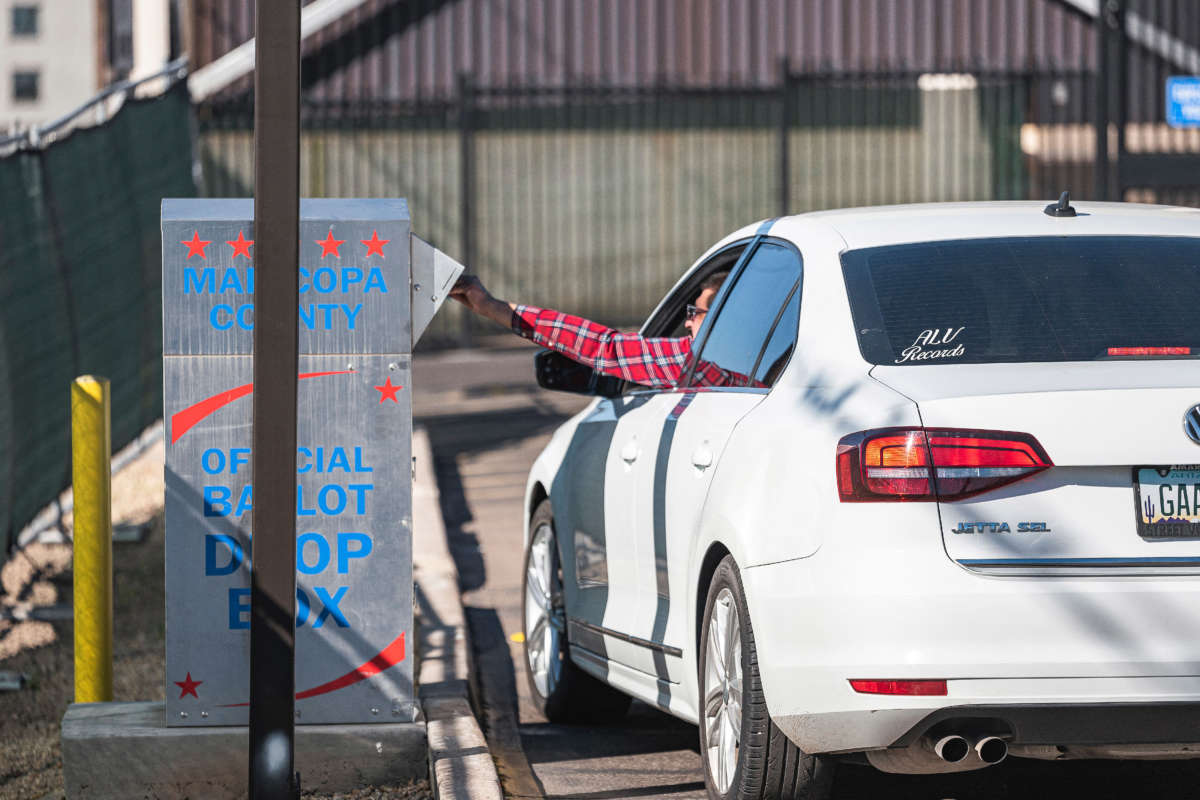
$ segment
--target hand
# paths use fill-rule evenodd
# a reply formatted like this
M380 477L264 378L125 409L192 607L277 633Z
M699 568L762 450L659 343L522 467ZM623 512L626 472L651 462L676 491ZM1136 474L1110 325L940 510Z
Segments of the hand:
M462 274L450 291L450 297L458 301L476 313L481 313L492 297L477 276L469 274Z

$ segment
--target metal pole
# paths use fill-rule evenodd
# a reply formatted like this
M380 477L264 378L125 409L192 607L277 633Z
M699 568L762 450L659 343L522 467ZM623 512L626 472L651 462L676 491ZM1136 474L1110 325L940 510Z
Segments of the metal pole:
M113 622L111 498L111 444L110 387L108 379L82 375L72 382L70 392L74 513L74 620L75 703L111 702L113 698L112 656Z
M256 48L254 149L255 153L254 264L256 269L253 377L252 469L254 498L251 520L253 547L251 590L250 715L249 728L249 797L254 800L300 797L299 777L294 775L296 460L298 340L300 0L257 0L255 19Z

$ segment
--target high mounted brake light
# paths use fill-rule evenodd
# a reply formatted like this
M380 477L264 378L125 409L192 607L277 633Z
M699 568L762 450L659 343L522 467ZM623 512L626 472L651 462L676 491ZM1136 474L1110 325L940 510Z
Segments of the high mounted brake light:
M839 495L842 502L948 501L964 499L1031 476L1053 465L1038 441L1029 434L998 431L951 429L894 428L864 431L844 437L838 444L836 462Z
M1191 355L1191 347L1170 346L1172 347L1108 347L1107 356L1166 356Z

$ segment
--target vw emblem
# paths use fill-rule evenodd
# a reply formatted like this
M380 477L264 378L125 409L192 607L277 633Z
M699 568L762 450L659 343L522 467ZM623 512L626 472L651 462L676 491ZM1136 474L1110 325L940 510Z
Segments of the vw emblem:
M1184 429L1189 438L1196 444L1200 444L1200 403L1189 409L1185 414L1184 421Z

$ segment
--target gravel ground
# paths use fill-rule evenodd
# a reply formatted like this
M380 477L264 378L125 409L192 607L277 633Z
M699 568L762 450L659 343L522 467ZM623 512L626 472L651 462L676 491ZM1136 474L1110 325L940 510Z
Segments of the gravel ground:
M59 739L61 718L73 697L73 622L24 619L25 615L47 606L72 603L71 547L65 544L32 544L16 553L0 570L4 618L0 620L0 670L19 672L29 677L24 690L0 693L0 800L40 800L63 797L63 779ZM114 701L164 700L163 491L164 446L161 440L113 478L113 515L115 524L147 524L150 532L141 543L114 544ZM314 800L374 800L384 798L426 800L433 797L427 781L404 786L365 787L350 793L327 795L303 793ZM69 535L71 519L68 515L64 525Z

